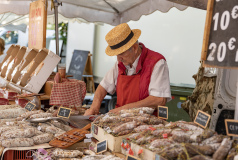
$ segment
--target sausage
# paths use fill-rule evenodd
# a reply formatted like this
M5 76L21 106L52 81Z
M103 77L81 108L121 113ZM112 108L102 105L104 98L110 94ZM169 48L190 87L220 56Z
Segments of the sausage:
M54 137L53 135L48 133L44 133L44 134L36 136L34 136L33 139L32 137L34 144L38 145L37 144L47 143L51 141Z
M53 117L52 113L38 113L40 114L35 114L30 116L30 119L39 118L44 118Z
M25 128L23 129L9 130L9 131L2 133L2 135L0 136L7 138L7 139L14 138L29 138L35 135L35 129L33 128Z
M77 150L65 150L57 148L52 152L53 157L54 156L60 158L71 158L79 156L83 156L83 153Z
M26 147L33 146L34 144L33 139L31 138L13 138L15 139L11 139L3 140L2 142L2 146L7 148L14 147Z

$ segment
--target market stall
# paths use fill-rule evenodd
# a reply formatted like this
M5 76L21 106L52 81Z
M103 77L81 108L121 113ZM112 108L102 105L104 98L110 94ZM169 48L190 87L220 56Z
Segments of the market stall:
M80 106L85 95L85 84L80 81L63 78L59 73L55 75L52 80L47 82L53 88L50 92L50 104L55 105L45 112L40 109L40 105L32 102L19 106L21 100L18 99L19 105L7 105L14 99L23 97L22 92L27 96L33 93L37 94L50 76L53 69L58 64L59 60L58 56L45 49L36 50L34 49L27 50L25 46L13 46L8 50L8 56L2 64L0 77L2 84L7 88L1 89L4 97L2 100L5 105L0 106L0 134L1 132L0 140L1 144L2 158L7 159L14 159L11 157L22 154L21 159L81 159L85 160L104 159L150 159L152 160L161 159L232 159L237 158L237 140L232 140L229 136L219 135L213 130L208 129L208 125L211 115L201 111L197 112L194 122L177 121L175 122L167 122L168 114L168 109L163 106L161 112L159 108L158 116L151 115L155 109L145 107L127 110L122 110L117 114L109 113L98 116L80 116L75 113L78 109L74 110L75 106ZM80 91L78 94L71 94L73 89ZM79 126L83 121L87 121L84 125ZM134 8L144 7L139 5ZM235 125L230 123L229 125L235 127ZM143 5L148 5L148 1ZM235 131L232 135L236 135ZM20 77L19 72L22 74Z

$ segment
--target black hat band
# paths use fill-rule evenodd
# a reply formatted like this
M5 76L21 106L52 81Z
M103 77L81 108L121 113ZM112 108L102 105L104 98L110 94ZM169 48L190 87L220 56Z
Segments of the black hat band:
M134 35L134 34L131 30L131 32L126 39L115 45L109 47L112 49L117 49L121 47L130 41Z

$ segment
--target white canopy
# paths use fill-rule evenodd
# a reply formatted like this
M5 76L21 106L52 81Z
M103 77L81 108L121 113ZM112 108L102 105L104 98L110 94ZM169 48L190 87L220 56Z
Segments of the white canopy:
M61 0L62 6L58 6L58 13L67 18L82 18L89 22L101 22L113 25L117 25L121 23L125 23L131 20L137 20L143 15L147 15L157 10L164 12L168 12L173 6L180 10L183 10L187 8L187 6L182 5L166 0ZM0 0L0 14L9 12L14 13L18 15L27 15L29 12L29 7L32 0ZM48 15L54 14L54 10L51 10L51 1L48 1Z

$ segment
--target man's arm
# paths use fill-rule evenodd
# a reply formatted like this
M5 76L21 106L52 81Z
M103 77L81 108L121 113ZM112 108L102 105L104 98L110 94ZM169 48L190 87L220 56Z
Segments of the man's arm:
M86 111L84 115L86 116L87 115L94 115L99 113L99 110L102 102L107 93L107 92L99 83L99 85L96 90L94 96L93 101L91 107L87 110Z
M109 111L115 113L120 111L121 110L135 108L146 107L150 107L156 109L156 107L160 105L163 106L166 104L166 98L162 97L148 96L148 97L142 100L132 103L127 104L121 107L111 110Z

